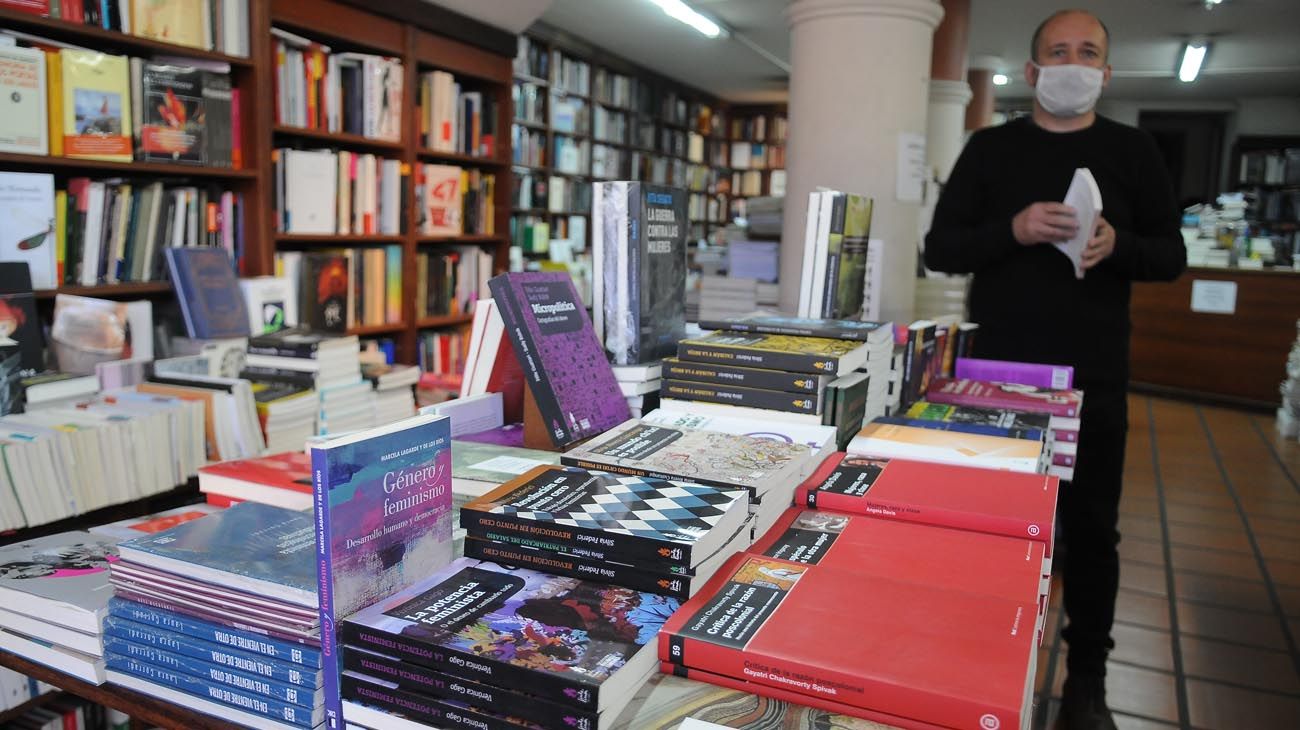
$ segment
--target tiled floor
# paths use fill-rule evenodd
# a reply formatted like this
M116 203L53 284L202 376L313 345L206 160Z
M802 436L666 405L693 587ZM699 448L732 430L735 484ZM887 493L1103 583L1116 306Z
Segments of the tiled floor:
M1277 438L1271 417L1132 394L1124 494L1121 504L1121 577L1114 637L1116 644L1108 669L1108 700L1121 730L1180 728L1184 730L1297 730L1300 720L1300 444ZM1040 652L1035 730L1053 727L1064 676L1065 644L1054 634ZM1060 590L1054 590L1049 632L1060 628Z

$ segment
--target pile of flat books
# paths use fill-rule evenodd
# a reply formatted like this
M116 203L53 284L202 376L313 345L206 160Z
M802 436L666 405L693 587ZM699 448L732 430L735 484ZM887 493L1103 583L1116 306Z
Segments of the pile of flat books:
M559 464L559 453L491 443L454 439L452 445L452 515L454 554L458 557L464 555L466 531L459 527L459 511L465 505L483 496L524 473L538 466Z
M373 389L374 409L374 425L382 425L413 416L416 411L414 388L420 377L420 370L416 366L367 363L362 366L362 375Z
M318 398L312 387L303 383L268 381L251 381L259 420L265 437L269 454L301 448L305 441L317 434Z
M758 314L742 318L700 322L702 328L716 330L701 337L684 339L679 345L677 357L663 360L662 405L673 409L751 419L837 427L839 444L843 446L870 416L883 415L888 394L888 370L892 348L892 327L887 323L791 318Z
M635 365L616 365L612 367L619 389L627 401L632 417L638 417L655 409L659 406L661 384L662 364L657 362Z
M239 724L262 728L312 728L323 723L322 662L314 565L315 529L311 514L249 502L150 535L119 543L120 560L111 565L112 598L104 624L104 654L109 682Z
M584 469L696 483L724 489L744 489L748 495L749 509L755 519L751 526L752 535L762 535L790 503L794 489L835 447L835 431L829 427L760 422L660 409L643 418L630 420L562 455L562 464Z
M292 328L250 338L245 367L241 375L249 380L286 382L312 387L319 395L317 427L320 434L334 434L367 428L374 424L374 393L370 384L361 376L359 339L354 335L339 335L312 331L301 328Z

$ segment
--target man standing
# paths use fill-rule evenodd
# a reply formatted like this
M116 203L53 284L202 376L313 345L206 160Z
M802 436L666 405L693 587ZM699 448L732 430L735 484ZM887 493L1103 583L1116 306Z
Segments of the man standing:
M1109 33L1100 20L1086 11L1068 10L1051 15L1035 32L1024 76L1035 91L1033 115L976 133L965 147L940 198L926 242L925 263L931 270L973 274L969 303L971 319L981 326L974 348L977 357L1072 365L1085 396L1074 481L1062 486L1059 509L1068 656L1060 724L1068 730L1116 727L1105 702L1105 674L1118 585L1118 512L1126 441L1130 282L1174 279L1185 269L1186 257L1170 180L1153 140L1145 133L1097 115L1093 108L1112 71L1107 62ZM1079 227L1074 210L1062 202L1076 168L1089 168L1101 191L1102 212L1081 259L1086 275L1077 280L1070 260L1049 243L1069 240Z

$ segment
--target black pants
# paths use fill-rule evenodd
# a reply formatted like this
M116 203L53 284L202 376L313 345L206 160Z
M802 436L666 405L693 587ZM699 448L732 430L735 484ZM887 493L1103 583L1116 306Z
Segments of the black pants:
M1063 574L1064 606L1068 623L1062 634L1068 644L1067 667L1070 674L1104 674L1106 658L1113 644L1110 634L1114 619L1119 576L1118 541L1118 509L1121 492L1128 422L1126 388L1118 385L1087 387L1079 384L1085 392L1074 481L1062 484L1058 500L1058 524L1064 559Z

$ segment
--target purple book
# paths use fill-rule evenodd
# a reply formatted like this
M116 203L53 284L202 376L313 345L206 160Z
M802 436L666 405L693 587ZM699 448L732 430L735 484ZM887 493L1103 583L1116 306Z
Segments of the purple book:
M524 429L522 424L508 424L500 427L470 434L463 434L456 437L457 441L467 441L507 447L524 448Z
M969 358L956 358L954 378L961 379L1013 383L1057 390L1064 390L1073 388L1073 366L1043 364Z
M502 274L490 280L489 287L502 317L506 332L555 447L560 448L601 433L629 419L630 411L571 279L567 273L530 272Z
M255 622L242 617L235 617L228 613L214 612L173 598L139 590L124 585L114 585L114 596L158 609L252 633L264 635L285 641L294 642L314 646L320 646L319 636L296 632L270 622L259 620Z

